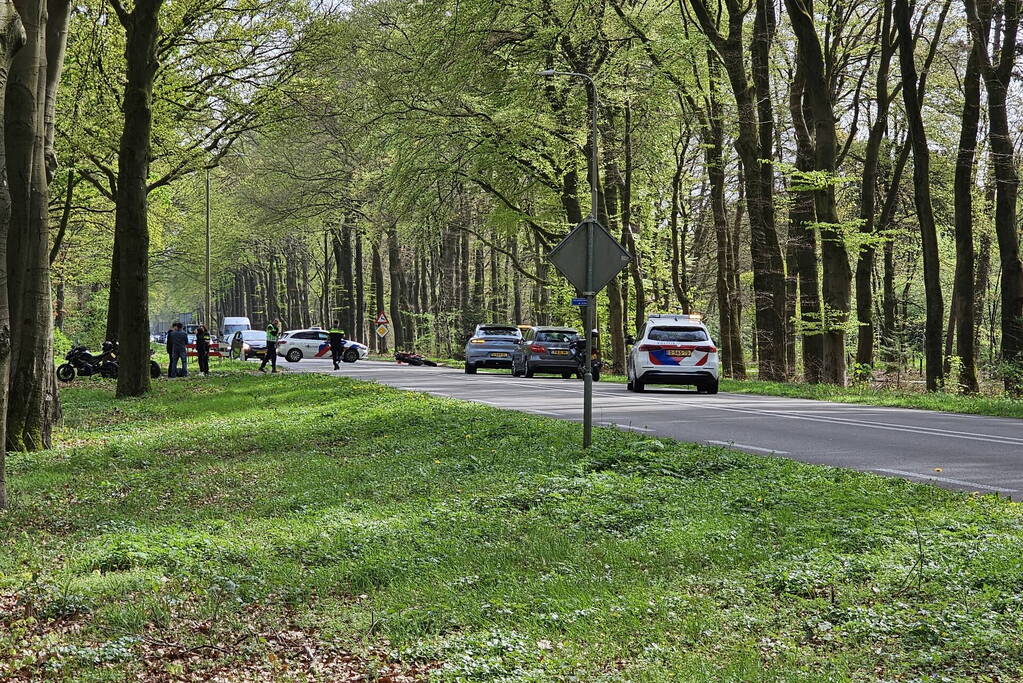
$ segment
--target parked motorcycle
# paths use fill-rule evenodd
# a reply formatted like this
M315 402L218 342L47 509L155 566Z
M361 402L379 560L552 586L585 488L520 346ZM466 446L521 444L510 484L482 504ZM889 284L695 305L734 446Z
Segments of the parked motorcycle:
M118 375L117 346L115 342L105 341L103 345L101 355L93 356L85 345L74 346L65 356L67 362L58 366L56 373L59 380L65 382L72 382L76 376L99 376L105 378L116 379ZM154 379L159 377L163 373L157 361L150 359L150 376ZM154 356L155 350L150 350L150 356Z
M586 342L585 338L578 338L573 340L569 343L569 347L577 364L578 369L577 376L581 379L583 375ZM593 350L593 354L591 360L591 370L592 380L596 382L600 380L600 376L604 365L600 357L596 342L597 332L595 329L592 334L594 339Z
M59 380L65 382L71 382L78 376L86 377L91 376L98 376L106 378L116 378L118 369L115 357L115 345L111 342L104 342L102 353L96 357L83 345L74 346L65 356L66 362L57 367L56 373Z
M437 363L424 357L420 354L412 352L395 352L395 361L400 364L407 364L413 366L422 366L437 367Z

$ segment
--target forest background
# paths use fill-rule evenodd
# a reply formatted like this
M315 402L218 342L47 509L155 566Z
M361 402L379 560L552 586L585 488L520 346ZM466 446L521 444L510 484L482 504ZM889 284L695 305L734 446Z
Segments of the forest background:
M405 348L453 358L478 322L579 324L571 292L545 255L587 212L590 155L597 154L599 218L634 256L598 301L604 357L621 372L628 337L654 312L702 312L715 334L726 376L838 384L919 375L921 389L1018 394L1023 390L1023 275L1017 195L1020 146L1019 0L896 0L886 3L709 1L499 0L334 3L309 0L89 0L5 1L5 163L11 199L4 203L6 300L0 299L0 374L6 374L7 448L44 448L60 409L51 364L71 344L118 340L123 351L119 395L146 393L150 324L188 311L215 324L224 315L247 315L258 325L279 315L289 329L341 320L344 329L382 353ZM599 92L597 150L586 135L593 94L581 80L539 77L545 68L591 75ZM380 309L389 315L393 333L384 341L373 335L372 320Z

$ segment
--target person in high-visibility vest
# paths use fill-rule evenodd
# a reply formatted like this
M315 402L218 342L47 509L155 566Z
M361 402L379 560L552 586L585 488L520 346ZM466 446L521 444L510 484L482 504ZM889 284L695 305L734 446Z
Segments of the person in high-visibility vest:
M334 370L340 369L340 363L344 349L345 343L345 335L344 331L340 329L339 321L335 320L331 328L328 333L332 359Z
M276 373L277 344L280 334L280 320L276 317L266 328L266 350L260 366L260 371L265 372L265 367L268 361L272 364L272 373Z

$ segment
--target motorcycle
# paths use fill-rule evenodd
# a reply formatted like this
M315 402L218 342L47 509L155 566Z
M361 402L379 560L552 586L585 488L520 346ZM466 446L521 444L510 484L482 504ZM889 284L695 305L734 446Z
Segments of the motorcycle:
M83 345L74 346L65 356L66 362L57 367L56 373L59 380L65 382L71 382L78 376L86 377L95 376L112 379L117 377L118 367L115 358L114 345L110 342L104 342L102 354L95 356Z
M437 367L437 363L428 359L421 355L413 352L395 352L395 359L398 364L407 364L413 366L420 366Z
M583 337L572 340L569 344L569 348L578 366L577 375L580 379L583 377L583 371L585 360L585 353L586 341ZM593 336L594 340L593 353L590 362L591 373L593 382L599 381L604 364L600 357L596 342L597 333L594 329Z
M65 382L71 382L78 376L86 377L99 375L104 378L117 379L119 367L117 361L117 343L108 341L103 343L102 352L99 356L93 356L84 345L79 345L72 348L64 358L69 362L59 365L56 372L59 380ZM157 361L150 359L150 376L154 379L159 377L163 373ZM155 351L150 349L150 357L154 355Z

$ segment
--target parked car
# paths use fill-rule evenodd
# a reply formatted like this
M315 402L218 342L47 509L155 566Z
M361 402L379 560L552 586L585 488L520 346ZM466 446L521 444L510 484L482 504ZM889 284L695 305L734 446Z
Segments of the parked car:
M231 339L228 352L229 358L235 358L243 360L248 360L254 357L262 357L266 351L266 335L265 331L259 330L243 330L235 332Z
M539 326L527 329L513 354L512 369L512 376L533 377L536 373L547 374L558 374L567 379L578 373L579 364L571 347L571 342L580 338L578 332L571 328Z
M518 327L511 325L488 324L477 326L475 332L467 341L465 349L465 364L464 368L466 374L475 374L479 368L512 368L512 356L522 338L522 333Z
M250 320L246 317L223 317L220 329L221 336L220 337L221 351L226 353L230 351L230 345L235 332L253 329Z
M330 358L329 334L320 327L306 329L287 331L282 334L278 342L277 348L278 354L290 362L297 362L305 358ZM346 339L341 361L348 363L353 363L361 359L365 359L368 354L368 347L362 344Z
M717 394L719 384L719 361L717 349L706 327L698 316L660 314L650 316L639 340L627 339L627 343L634 345L627 358L627 388L631 391L642 392L648 384L694 385L699 393Z

